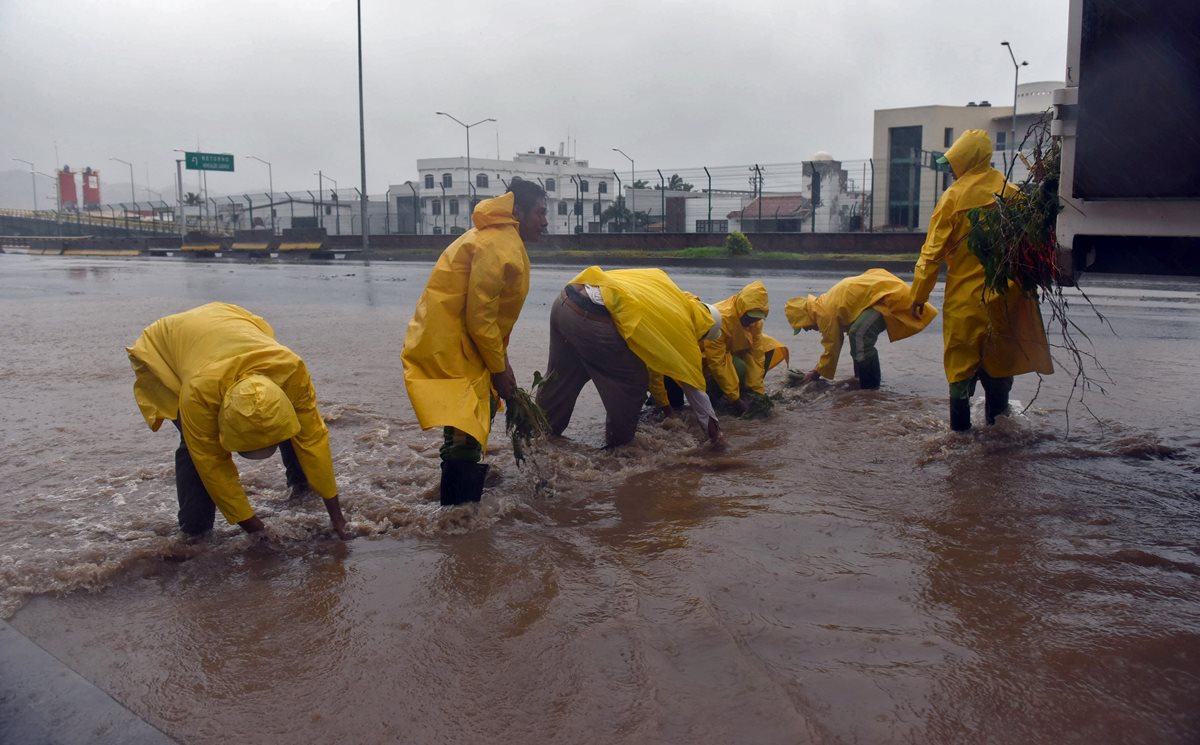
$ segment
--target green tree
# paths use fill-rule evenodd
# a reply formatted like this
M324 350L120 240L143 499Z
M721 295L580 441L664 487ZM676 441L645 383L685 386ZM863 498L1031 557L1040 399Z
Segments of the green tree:
M637 179L632 183L632 188L637 189L645 189L649 188L649 184L643 179Z
M666 189L674 191L683 191L687 192L693 190L693 185L684 181L682 177L676 173L671 176L667 182ZM661 185L653 187L657 190L662 189Z
M197 206L201 204L201 199L198 194L190 192L186 192L184 196L184 204L188 206Z
M611 205L603 210L599 218L601 226L608 222L613 222L623 230L627 230L630 222L630 211L627 207L623 196L618 196ZM643 211L636 211L633 216L637 226L643 228L650 223L650 217L648 213Z

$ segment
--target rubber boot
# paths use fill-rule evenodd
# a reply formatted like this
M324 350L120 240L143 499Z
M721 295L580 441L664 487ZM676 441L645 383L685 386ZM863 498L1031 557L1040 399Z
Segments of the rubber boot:
M440 486L440 500L442 505L449 506L480 501L489 465L467 461L452 460L441 462L442 475Z
M958 432L963 432L969 430L971 426L970 399L966 399L950 398L950 425L952 430Z
M860 388L870 390L879 388L881 384L881 368L878 356L868 359L860 363L855 363L856 367L856 374L859 376Z
M994 425L998 416L1007 416L1009 408L1009 400L1007 392L998 392L994 393L985 391L985 410L986 420L988 425Z

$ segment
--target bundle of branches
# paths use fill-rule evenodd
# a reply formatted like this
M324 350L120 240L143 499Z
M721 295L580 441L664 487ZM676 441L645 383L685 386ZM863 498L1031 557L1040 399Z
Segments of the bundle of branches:
M1029 297L1037 299L1040 292L1053 291L1058 285L1056 223L1061 207L1058 197L1060 166L1060 145L1049 136L1049 119L1043 118L1029 129L1022 147L1032 140L1032 163L1023 153L1019 154L1029 173L1018 189L1007 195L997 195L994 206L975 208L968 212L970 227L967 239L968 246L984 266L986 287L998 293L1006 292L1012 281Z
M549 432L550 428L545 412L534 399L537 389L546 383L549 378L543 377L539 371L535 371L532 384L528 391L515 385L511 395L506 399L505 426L506 433L510 436L515 460L519 467L524 462L527 448L533 440Z
M1078 389L1080 403L1091 413L1083 399L1086 391L1094 388L1104 393L1106 389L1086 373L1085 360L1093 362L1105 380L1112 382L1095 354L1080 347L1080 338L1091 347L1091 339L1068 314L1069 302L1064 293L1056 261L1058 246L1056 230L1057 217L1063 206L1058 197L1061 159L1060 143L1050 136L1050 117L1049 112L1030 127L1016 152L1029 173L1014 192L997 196L994 205L968 210L970 226L966 243L984 267L986 290L1004 294L1014 282L1020 292L1050 309L1047 332L1053 327L1057 328L1062 343L1054 344L1068 355L1074 375L1068 405ZM1103 324L1109 323L1077 285L1076 290ZM1011 180L1013 162L1006 176Z

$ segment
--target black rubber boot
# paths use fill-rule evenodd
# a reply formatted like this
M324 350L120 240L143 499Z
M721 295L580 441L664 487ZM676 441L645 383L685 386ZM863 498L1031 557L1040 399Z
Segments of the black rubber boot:
M879 359L877 356L856 364L856 373L859 379L861 389L878 389L881 384L881 369Z
M950 401L950 425L952 430L958 432L968 431L971 427L971 423L970 400L952 398Z
M440 486L440 500L442 505L449 506L480 501L488 468L488 464L452 460L441 462L442 475Z
M985 393L985 410L986 420L988 425L994 425L998 416L1007 416L1009 412L1009 399L1007 393L991 393Z

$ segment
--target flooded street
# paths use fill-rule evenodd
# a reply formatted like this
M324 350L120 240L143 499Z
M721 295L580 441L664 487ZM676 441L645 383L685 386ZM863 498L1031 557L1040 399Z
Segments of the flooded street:
M643 422L632 446L602 453L604 411L588 385L564 440L539 446L534 464L517 469L497 416L491 459L503 476L476 508L437 505L438 432L420 432L405 394L399 357L402 336L431 267L417 264L258 265L151 260L114 261L0 255L0 438L0 616L120 702L182 743L727 743L1194 743L1200 741L1200 440L1195 372L1200 366L1200 280L1085 275L1086 292L1113 327L1104 327L1080 298L1071 306L1112 380L1066 410L1070 375L1017 378L1013 405L1038 397L1025 413L959 436L948 431L940 317L922 334L894 345L880 341L883 390L859 391L840 383L791 390L776 369L766 386L784 397L767 421L722 420L731 448L715 456L689 421ZM334 540L320 500L289 504L279 460L237 462L252 505L280 538L272 545L257 543L220 519L212 537L189 543L176 529L172 428L149 432L134 402L126 347L156 318L214 300L240 304L270 321L280 341L306 359L328 425L341 497L354 541ZM791 335L782 311L786 298L827 290L841 274L673 269L676 284L712 302L762 278L772 296L767 331L790 346L793 368L810 369L821 352L817 334ZM580 268L538 266L509 351L521 385L546 366L550 303ZM846 352L838 378L852 373Z

